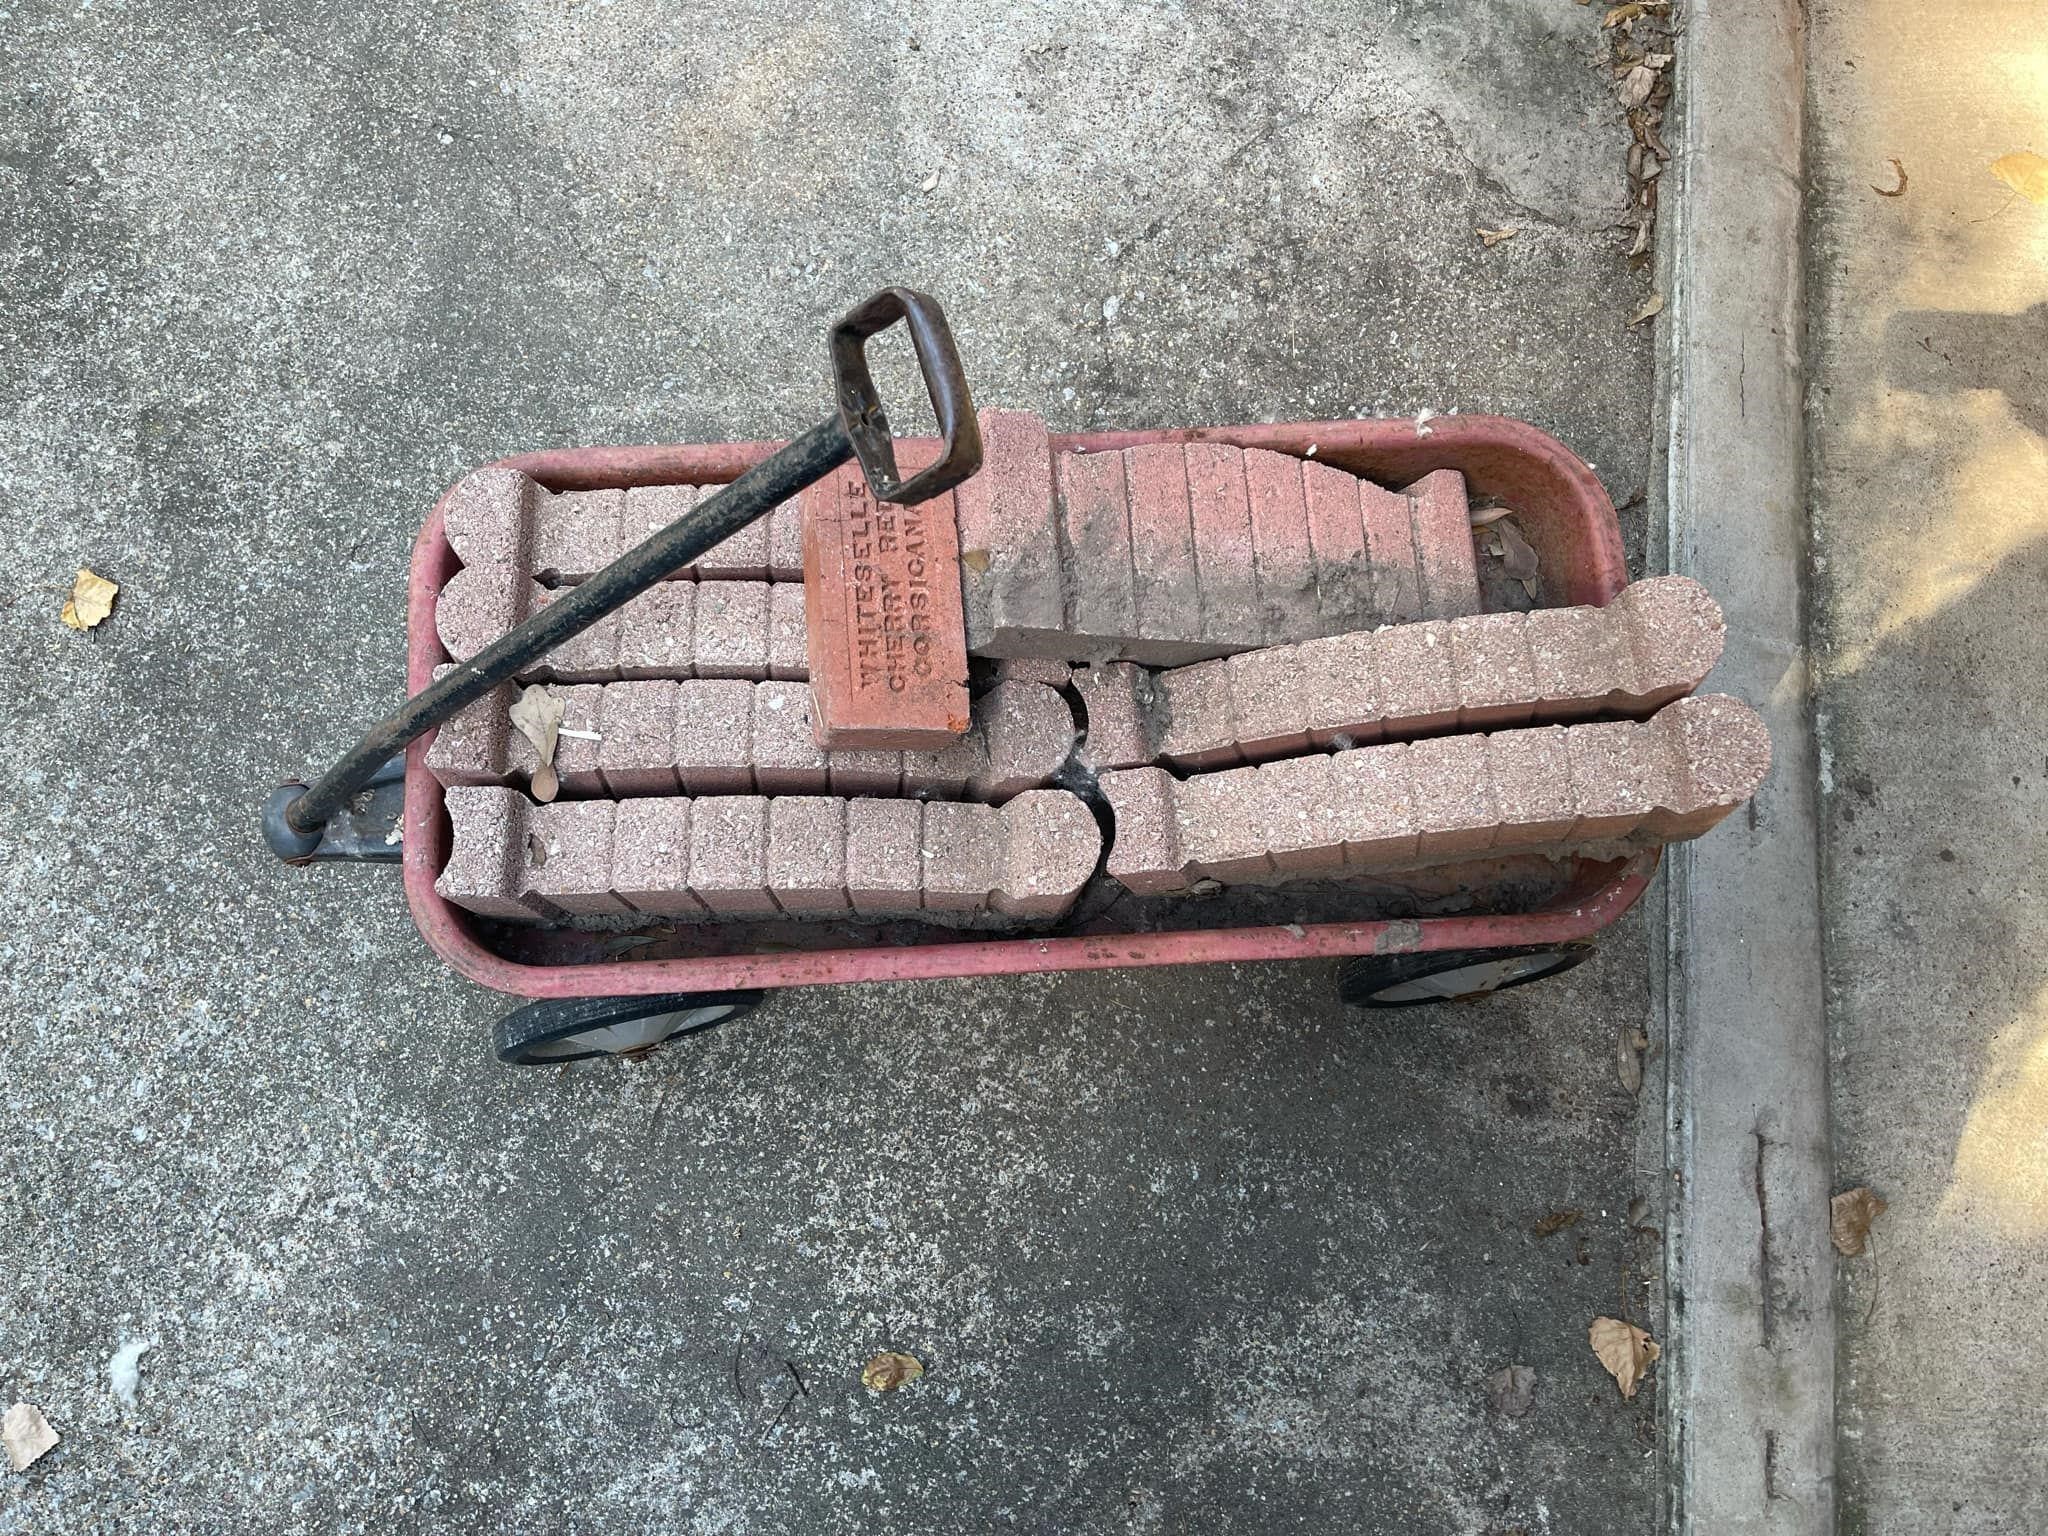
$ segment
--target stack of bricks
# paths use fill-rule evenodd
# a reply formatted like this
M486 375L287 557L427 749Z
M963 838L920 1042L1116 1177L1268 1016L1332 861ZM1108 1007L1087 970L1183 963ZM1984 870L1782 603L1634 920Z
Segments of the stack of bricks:
M565 705L555 764L563 800L536 807L521 790L540 763L509 719L511 684L441 727L426 760L447 789L454 848L439 888L455 904L503 919L902 917L972 925L1059 919L1102 864L1102 838L1088 804L1052 783L1093 773L1115 826L1104 873L1143 896L1203 886L1356 879L1476 858L1613 852L1704 832L1756 790L1770 759L1757 717L1731 698L1687 697L1719 659L1724 622L1710 596L1682 577L1637 582L1606 607L1481 613L1463 482L1450 471L1389 491L1312 460L1209 443L1160 443L1100 454L1058 452L1034 416L984 412L985 469L946 497L904 512L868 501L848 469L577 636L530 671ZM690 486L552 494L513 471L483 470L452 493L445 528L464 566L441 593L437 627L456 664L694 504ZM998 682L968 702L966 655L998 659Z
M1686 577L1663 577L1631 584L1608 606L1481 614L1312 640L1155 673L1121 662L1076 671L1076 684L1089 721L1082 761L1097 772L1161 762L1183 770L1200 770L1344 745L1541 722L1569 722L1609 715L1645 716L1696 688L1718 660L1726 632L1721 612L1708 592Z
M1073 712L1062 692L1038 682L1002 681L974 701L971 730L937 752L870 749L827 752L814 744L811 689L801 682L725 680L656 680L556 688L564 713L554 761L562 795L570 798L750 793L859 795L964 798L998 804L1026 790L1047 785L1069 759L1077 735ZM508 720L513 691L507 686L476 702L441 728L428 750L428 767L444 785L524 784L539 765L534 747Z
M842 917L872 919L914 916L955 925L1041 921L1062 916L1097 869L1101 833L1085 803L1065 790L1028 790L1002 805L801 795L637 798L535 804L515 789L459 786L446 792L456 833L451 858L436 887L452 902L499 919L556 920L635 913L662 918Z
M529 667L519 680L579 684L653 678L806 678L801 506L787 501ZM457 662L466 660L572 586L672 523L718 487L658 486L552 494L518 471L493 467L471 474L452 491L444 511L444 533L463 566L440 593L435 619L443 646Z
M1178 779L1158 766L1112 771L1100 780L1116 821L1106 872L1132 891L1149 896L1184 891L1205 880L1227 885L1260 885L1383 874L1407 868L1516 853L1607 852L1702 835L1755 792L1769 768L1770 748L1761 720L1745 705L1724 695L1678 700L1649 720L1538 727L1390 743L1273 761Z
M954 492L962 551L967 647L975 656L1174 666L1261 647L1427 618L1452 618L1481 610L1463 477L1439 470L1401 491L1388 490L1316 460L1210 442L1161 442L1098 454L1054 450L1043 421L1024 412L982 411L984 469Z

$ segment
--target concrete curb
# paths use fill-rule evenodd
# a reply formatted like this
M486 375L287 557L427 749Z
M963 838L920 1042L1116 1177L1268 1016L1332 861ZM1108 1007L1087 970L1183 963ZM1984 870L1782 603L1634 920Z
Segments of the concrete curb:
M1668 868L1661 991L1667 1067L1667 1155L1677 1180L1667 1221L1668 1454L1672 1528L1716 1535L1826 1536L1834 1530L1834 1334L1828 1224L1829 1158L1814 743L1803 614L1809 551L1804 460L1802 235L1804 40L1800 0L1696 0L1689 6L1676 86L1682 146L1665 186L1663 423L1665 568L1702 581L1727 610L1729 643L1711 683L1755 704L1773 735L1778 767L1750 808L1701 843L1674 849Z

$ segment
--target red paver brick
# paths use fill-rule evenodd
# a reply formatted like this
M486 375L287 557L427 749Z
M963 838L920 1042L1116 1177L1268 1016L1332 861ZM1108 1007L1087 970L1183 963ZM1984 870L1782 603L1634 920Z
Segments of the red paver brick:
M1562 847L1572 842L1579 815L1574 801L1564 726L1497 731L1486 737L1489 775L1501 828L1496 847L1504 851Z
M1110 876L1138 895L1166 894L1183 890L1191 883L1178 835L1178 784L1166 770L1149 766L1102 773L1099 784L1113 811L1113 833L1105 868Z
M765 582L745 580L703 580L698 583L693 622L694 674L701 678L766 678L769 670L769 587Z
M1126 654L1151 665L1181 665L1215 654L1216 647L1201 644L1201 599L1185 452L1177 442L1139 445L1122 453L1128 490L1136 624L1132 635L1144 643Z
M828 796L801 795L772 798L769 803L767 875L779 906L786 912L832 914L848 912L850 906L846 888L846 801Z
M815 742L812 693L806 684L774 681L753 685L753 722L750 754L755 785L763 794L790 795L821 792L828 786L827 755Z
M1588 842L1622 839L1643 826L1655 806L1671 804L1686 794L1685 771L1672 742L1663 731L1645 734L1635 722L1597 722L1566 728L1566 743L1577 821L1575 836Z
M1617 631L1613 613L1600 608L1536 609L1525 615L1525 632L1531 651L1536 693L1534 714L1538 720L1566 720L1588 713L1587 701L1597 701L1595 708L1629 693L1633 683L1633 659L1625 636Z
M1378 616L1374 602L1372 566L1367 558L1359 483L1355 476L1326 464L1306 459L1301 465L1306 514L1315 576L1317 606L1322 634L1335 635L1370 628Z
M974 654L995 657L1051 656L1064 659L1070 644L1050 441L1044 422L1028 413L990 409L979 414L984 453L982 469L955 490L967 637Z
M1419 836L1410 765L1411 749L1408 743L1389 743L1339 752L1332 757L1332 792L1346 868L1362 872L1399 866L1415 859Z
M1242 760L1238 749L1233 690L1227 659L1219 658L1158 674L1154 686L1163 703L1156 731L1159 755L1181 768L1200 769L1230 765Z
M968 774L966 789L975 799L998 803L1052 780L1073 752L1077 733L1073 711L1061 691L1035 682L1001 682L974 701L974 730L963 740L980 744L980 760ZM906 757L906 780L910 771Z
M1312 638L1323 632L1318 600L1314 555L1304 493L1302 461L1289 455L1251 448L1244 453L1244 467L1253 534L1255 574L1261 621L1261 644L1269 646Z
M1718 605L1704 587L1686 577L1666 576L1632 583L1609 606L1622 617L1631 656L1631 685L1625 698L1613 702L1627 713L1652 712L1687 693L1705 679L1719 659L1725 642L1725 621Z
M604 686L594 684L544 685L564 705L553 762L561 796L575 798L603 794L601 747ZM538 753L526 735L514 729L508 739L508 760L511 771L521 784L527 784L539 764Z
M687 580L664 581L626 603L619 612L617 673L623 679L678 678L694 676L693 615L697 584Z
M1291 648L1310 691L1310 706L1305 719L1313 744L1346 748L1380 740L1385 712L1380 701L1374 635L1362 630L1311 641Z
M611 862L616 806L609 800L576 800L536 806L529 810L523 848L515 848L515 857L524 856L523 891L569 916L613 914L628 909L611 890Z
M939 747L968 728L969 708L960 561L951 492L911 508L873 501L858 470L848 467L804 491L808 672L817 701L821 745L831 749Z
M999 811L989 805L933 801L924 807L922 820L923 908L927 911L973 913L986 909L993 890L1006 874L1007 844Z
M1448 625L1441 620L1386 628L1373 635L1373 653L1382 721L1402 721L1404 734L1419 734L1450 729L1457 723L1460 700Z
M1419 832L1418 859L1444 862L1474 856L1492 847L1497 834L1498 815L1489 778L1489 760L1483 735L1444 736L1411 744L1408 760L1414 811Z
M698 559L694 568L700 580L719 580L768 581L770 573L769 545L771 512L756 519L722 541Z
M1640 729L1661 731L1671 738L1686 769L1685 794L1662 805L1651 817L1652 830L1661 837L1676 839L1698 837L1759 791L1772 766L1771 743L1761 718L1745 704L1726 695L1704 695L1674 702Z
M1101 833L1086 804L1070 792L1058 790L1030 790L1009 801L998 811L1005 848L1005 876L992 893L991 904L995 911L1018 921L1042 921L1064 916L1092 876L1101 856Z
M651 915L693 917L702 915L706 908L690 890L689 847L690 800L677 797L624 800L617 807L613 837L611 890L634 910Z
M1526 615L1514 612L1469 615L1447 625L1459 698L1459 724L1466 729L1499 727L1525 723L1533 718L1537 696L1534 664L1527 636Z
M501 685L450 718L435 730L428 747L426 761L429 770L443 786L495 784L510 774L509 739L514 732L509 719L509 709L518 691L512 685ZM452 663L435 668L436 682L452 670Z
M779 583L801 583L803 576L803 516L800 498L792 498L775 507L768 515L766 526L768 530L767 559L769 580Z
M741 916L764 915L780 911L770 892L767 869L768 799L756 794L694 798L690 810L690 879L692 891L713 914Z
M684 485L634 487L627 491L620 522L621 553L636 547L692 511L700 497L700 488ZM694 562L687 562L668 573L671 579L692 577L696 568ZM708 486L706 492L718 489Z
M1177 796L1177 827L1180 847L1194 875L1228 884L1268 882L1276 871L1267 844L1274 821L1274 808L1267 804L1256 768L1237 768L1190 778L1179 785Z
M1329 878L1340 873L1344 864L1345 826L1331 757L1319 754L1264 763L1257 767L1259 800L1270 809L1266 843L1277 875L1283 879Z
M684 792L693 796L741 794L753 788L752 759L753 684L738 679L699 680L679 684L674 763Z
M454 661L466 661L528 616L538 585L509 565L477 563L456 571L439 594L436 606L436 628L443 648Z
M488 467L469 474L453 488L444 507L443 533L463 566L494 564L507 566L517 573L531 573L533 566L534 507L537 498L545 495L534 480L519 471L506 468Z
M1481 611L1477 577L1475 547L1471 532L1465 485L1462 475L1452 470L1437 470L1408 487L1405 494L1410 499L1424 613L1433 618L1452 618Z
M895 796L903 789L903 756L902 752L880 749L833 750L826 754L828 770L828 786L832 794L839 796Z
M1257 592L1251 514L1245 478L1243 450L1213 443L1188 443L1184 447L1201 603L1201 639L1222 649L1251 648L1264 642Z
M524 796L506 788L465 786L447 789L444 799L453 831L449 860L436 880L436 892L453 904L482 915L508 919L530 919L537 915L523 895L525 813L531 804Z
M1078 637L1126 637L1138 634L1128 497L1122 455L1061 453L1054 458L1066 562L1065 583L1068 595L1068 628Z
M1238 653L1224 662L1231 695L1234 742L1243 759L1256 761L1307 749L1310 741L1309 724L1315 712L1318 693L1317 680L1302 663L1297 647L1287 647Z
M673 760L679 685L672 681L619 682L601 689L598 762L604 788L613 798L673 794L679 786Z
M769 608L768 635L768 676L780 680L807 680L808 670L805 595L801 582L778 582L768 586Z
M846 880L851 906L861 916L890 916L919 911L922 882L922 803L908 800L855 799L847 802Z
M579 582L609 564L621 551L620 541L626 494L623 490L593 490L558 494L547 499L540 508L534 539L534 574L543 581Z
M1373 606L1380 623L1410 623L1425 616L1409 501L1407 497L1367 482L1359 483L1361 517L1364 527L1368 561L1373 573Z
M1157 711L1152 672L1129 662L1109 662L1096 667L1076 669L1071 676L1086 713L1086 735L1079 752L1080 760L1095 772L1134 767L1151 762L1157 754L1152 725Z
M1120 665L1075 674L1085 705L1109 724L1082 756L1098 772L1160 759L1191 770L1284 756L1311 744L1341 748L1462 728L1491 728L1526 723L1537 714L1562 722L1608 712L1644 713L1695 684L1719 655L1720 614L1696 584L1660 577L1607 609L1547 610L1534 614L1483 614L1330 637L1255 651L1155 674L1147 698L1143 672Z
M545 679L563 683L599 683L617 678L624 610L613 610L551 651L527 673L520 674L522 680ZM531 596L535 612L556 600L570 596L574 588L547 589L535 587Z

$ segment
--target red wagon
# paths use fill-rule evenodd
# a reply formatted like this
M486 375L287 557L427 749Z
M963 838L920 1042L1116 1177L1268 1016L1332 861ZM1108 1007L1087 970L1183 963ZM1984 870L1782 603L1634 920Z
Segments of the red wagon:
M674 924L632 935L498 924L454 907L435 890L451 841L441 786L425 765L432 734L413 736L404 756L400 834L406 892L418 928L432 949L467 979L532 1001L500 1023L497 1046L503 1059L534 1063L641 1051L754 1006L769 989L826 984L1239 961L1350 957L1339 982L1347 1002L1389 1007L1480 994L1553 975L1586 958L1590 939L1639 899L1657 863L1654 850L1614 862L1518 860L1408 876L1401 891L1361 889L1353 912L1324 908L1311 920L1159 919L1136 901L1077 913L1053 932L991 937L908 923ZM1496 417L1456 416L1433 419L1314 422L1055 436L1055 449L1115 450L1153 441L1210 441L1303 456L1397 487L1444 468L1462 472L1472 496L1510 506L1541 564L1549 602L1604 606L1628 581L1612 502L1591 470L1552 437L1522 422ZM545 451L500 460L554 491L733 482L791 445L751 442ZM429 515L414 545L408 603L408 691L419 701L447 659L436 632L435 601L459 564L442 531L443 501ZM395 763L370 782L394 812L400 785ZM946 382L927 359L926 376L947 429Z

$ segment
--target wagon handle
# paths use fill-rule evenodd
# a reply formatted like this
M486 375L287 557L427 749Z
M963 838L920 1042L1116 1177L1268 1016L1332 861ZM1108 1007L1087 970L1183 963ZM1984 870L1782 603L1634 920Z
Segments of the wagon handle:
M397 759L407 745L543 656L845 463L856 458L876 500L912 504L947 491L979 470L983 452L969 387L947 321L936 299L907 287L884 288L848 313L829 330L828 346L835 391L834 413L655 534L406 701L377 725L311 786L295 782L280 786L265 802L261 822L266 843L279 858L293 864L328 859L397 860L397 838L376 836L362 823L375 807L353 808L362 790L394 785L403 775ZM867 341L899 320L905 322L943 442L938 460L906 481L899 478L894 440L866 358Z

